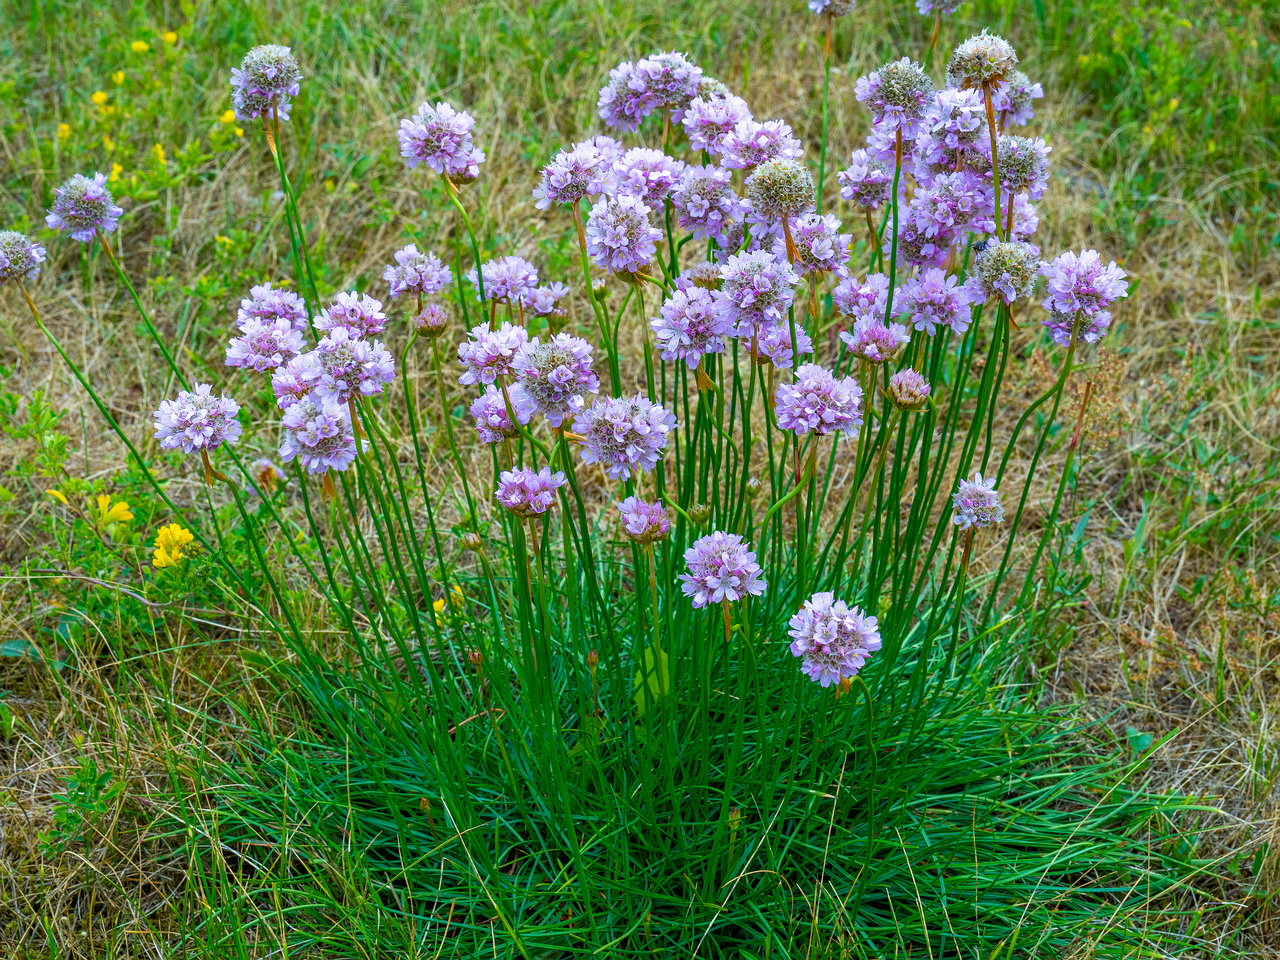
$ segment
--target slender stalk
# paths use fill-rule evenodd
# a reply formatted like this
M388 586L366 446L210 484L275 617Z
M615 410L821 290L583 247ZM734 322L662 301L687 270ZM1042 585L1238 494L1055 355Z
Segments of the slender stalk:
M822 102L822 121L820 147L820 162L816 193L816 213L821 216L823 207L823 192L828 131L828 103L834 14L828 13L826 19L826 32L824 48L824 78Z
M998 137L994 113L991 84L983 83L982 90L988 122L992 159L994 210L994 221L996 225L996 237L999 238L999 230L1001 222L1001 199L999 170L997 153L998 145Z

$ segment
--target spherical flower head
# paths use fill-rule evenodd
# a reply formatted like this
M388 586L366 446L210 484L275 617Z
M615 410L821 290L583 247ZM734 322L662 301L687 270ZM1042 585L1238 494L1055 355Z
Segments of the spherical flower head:
M731 226L742 221L747 208L732 188L732 171L716 166L686 165L671 193L671 200L681 229L690 232L695 239L701 240L724 237Z
M620 511L624 533L628 539L643 547L669 537L671 523L665 507L659 502L646 502L635 496L631 496L615 504Z
M948 328L957 333L963 333L968 329L971 317L970 304L954 275L947 275L941 268L927 267L909 281L902 290L901 311L910 318L915 330L924 330L929 336L933 336L939 327Z
M552 473L548 466L536 472L529 468L520 468L504 471L500 474L496 495L497 501L521 519L530 519L546 513L555 503L555 490L569 482L563 472Z
M928 15L934 13L948 16L956 12L963 0L916 0L917 11L922 15Z
M990 139L986 121L985 102L981 93L975 90L948 87L936 91L933 99L928 108L922 125L934 138L937 143L952 150L972 147L980 141Z
M889 278L881 273L871 273L862 282L852 277L844 278L832 291L833 304L840 313L854 321L866 318L873 319L883 319L887 308L889 285Z
M793 655L802 658L802 671L812 680L821 684L824 688L855 677L870 655L882 648L877 618L865 614L858 606L850 607L842 600L835 600L832 592L820 592L812 595L790 620L789 636L793 638L789 648Z
M461 385L493 384L499 376L511 375L516 356L529 340L526 330L505 321L497 330L490 330L487 324L480 324L469 331L467 340L457 347L457 357L464 370L458 381Z
M904 144L904 150L902 160L902 177L899 182L899 188L905 195L906 187L904 181L907 176L915 176L919 179L928 179L916 169L913 151L915 138L924 134L919 124L914 122L907 126L900 126L894 117L890 116L877 121L873 120L865 140L868 156L884 164L892 171L897 161L896 150L897 130L902 129Z
M1012 73L1018 62L1017 56L1012 46L1002 38L988 33L984 30L981 34L964 41L953 52L947 66L947 81L949 86L964 89L980 89L985 86L991 88L1003 81Z
M899 268L909 265L924 267L932 266L939 267L945 263L949 252L957 240L957 227L940 224L937 220L922 217L918 219L912 209L900 220L897 241L898 262Z
M791 127L782 120L769 120L761 123L751 119L743 119L738 122L724 138L721 145L722 163L726 168L737 169L752 168L772 160L800 158L804 153L800 143L794 136Z
M756 362L760 365L771 364L778 370L789 369L793 366L796 350L802 356L814 354L812 339L802 326L797 325L795 331L795 349L793 350L791 331L788 323L778 323L768 322L756 327L739 326L737 336L740 341L746 340L754 344Z
M352 292L341 292L336 294L330 303L313 322L318 331L332 331L340 327L345 328L353 339L367 339L384 331L386 327L387 317L382 311L382 303L373 297Z
M1109 307L1116 299L1127 296L1126 273L1112 261L1104 266L1096 250L1085 250L1079 256L1069 250L1041 266L1040 272L1046 277L1049 297L1042 303L1046 310L1075 319L1076 313L1081 313L1092 325L1085 332L1086 342L1094 342L1110 321Z
M866 317L855 322L851 331L842 331L840 335L842 340L854 355L872 364L880 364L892 360L897 354L902 346L910 342L910 334L904 325L894 322L886 324L883 318Z
M568 295L569 291L566 285L557 281L535 288L525 301L524 306L536 315L547 316L547 315L562 316L566 313L564 309L558 306L559 302Z
M904 137L914 137L918 122L924 117L927 105L932 102L934 89L933 82L918 63L905 57L898 61L893 61L856 81L855 98L866 105L872 114L873 120L891 132L901 131Z
M344 405L334 400L323 400L312 393L288 407L282 417L285 436L279 449L280 458L287 463L296 458L308 473L315 475L327 473L331 469L343 472L353 463L357 455L357 446L348 411Z
M721 81L704 73L697 87L697 97L709 102L713 100L723 99L732 95L731 91L728 86Z
M1035 233L1039 224L1039 219L1035 207L1025 193L1019 193L1013 197L1012 202L1014 212L1012 233L1014 237L1028 237Z
M124 211L114 203L106 187L107 179L103 173L95 173L91 179L79 173L73 176L60 187L55 189L55 202L46 217L46 223L50 229L63 231L77 241L89 242L98 231L108 233L116 230L118 218Z
M481 443L498 443L518 435L519 431L516 424L528 424L529 410L522 388L517 384L512 384L508 389L512 410L508 410L506 400L501 390L491 384L470 406L469 410L475 422ZM516 416L514 423L511 416L513 410Z
M483 280L483 293L474 266L465 276L477 290L476 300L481 301L493 300L521 305L530 297L537 286L539 278L537 270L531 263L517 256L506 256L483 263L481 267L481 276Z
M993 296L999 296L1006 304L1031 295L1040 266L1039 248L1026 242L1016 240L1004 242L991 240L977 257L964 288L971 303L983 303Z
M1107 312L1092 314L1084 313L1080 314L1051 311L1048 318L1041 323L1050 331L1055 343L1061 346L1068 346L1074 333L1077 339L1090 343L1095 343L1101 339L1110 325L1111 317Z
M663 234L650 223L650 209L639 197L626 195L601 201L592 207L586 226L587 252L592 261L602 268L615 272L622 271L641 274L656 254L656 245Z
M814 13L820 15L825 14L835 17L844 16L852 12L856 5L855 0L809 0L808 7Z
M620 159L626 148L622 143L612 137L602 134L598 134L583 142L600 150L605 172L611 169L613 163Z
M689 369L697 368L703 355L724 352L726 338L732 335L735 325L708 288L685 281L661 304L659 317L652 318L650 325L654 331L662 359L668 361L684 361Z
M670 110L672 122L680 122L689 103L697 95L702 77L702 69L691 63L685 54L673 52L657 52L636 63L634 77L629 81L633 86L640 82L655 101L655 109Z
M479 176L479 167L486 159L485 153L473 144L465 149L453 162L446 166L445 174L455 186L465 186L477 180Z
M561 150L551 162L544 167L539 185L533 191L536 209L544 210L553 205L570 205L580 202L583 198L600 195L606 188L606 178L611 165L606 163L604 155L599 148L589 142L576 144L568 150Z
M659 150L644 148L633 148L628 150L613 164L608 176L608 185L610 196L636 196L652 211L661 211L666 198L679 179L684 165Z
M715 156L722 153L724 141L739 123L753 119L746 101L739 97L728 93L722 97L710 97L706 90L707 83L705 79L699 88L699 96L692 100L684 113L682 122L691 147Z
M450 175L452 180L454 173L465 173L473 160L472 129L475 123L474 118L444 102L438 102L433 108L429 102L423 102L413 116L401 120L398 131L401 153L410 169L423 162L436 173Z
M592 348L587 341L561 332L543 342L536 336L521 348L513 364L514 372L527 395L527 407L542 414L551 426L558 427L567 419L583 409L586 395L597 393L600 381L591 366Z
M231 71L232 104L237 120L246 121L260 118L289 120L290 99L298 95L302 76L298 64L288 47L272 44L253 47L245 56L239 68Z
M778 426L802 434L812 431L820 435L842 432L849 437L855 436L862 421L862 390L853 377L836 379L831 372L814 363L806 363L797 368L795 382L781 385L777 388L775 400L775 413Z
M760 575L761 571L754 552L749 549L740 536L715 531L694 542L683 554L689 572L678 575L683 593L692 598L692 606L696 609L724 601L735 602L749 595L760 596L767 585Z
M573 423L573 431L584 438L583 463L601 463L610 479L628 480L636 471L649 471L655 467L667 443L667 436L676 426L676 417L661 406L638 394L631 398L598 398L589 408L578 414Z
M290 358L273 373L271 383L278 405L282 409L287 409L311 393L312 384L319 375L314 356L310 353Z
M782 323L793 299L795 286L801 279L784 257L780 258L771 251L758 250L734 255L721 267L721 289L715 292L716 297L739 327L739 337L744 325L755 327L768 323Z
M719 264L712 261L699 261L691 267L683 272L677 283L682 279L695 286L710 290L718 289L721 281Z
M914 412L922 410L927 404L932 387L919 372L911 368L907 368L892 375L889 380L887 391L891 400L903 410Z
M419 252L415 244L410 244L394 253L395 264L385 267L383 278L390 286L390 296L393 300L403 294L410 293L425 297L434 296L452 283L451 268L432 252Z
M308 323L306 307L302 298L297 293L273 287L270 283L252 286L247 297L241 300L237 315L237 323L243 331L251 320L270 322L278 318L286 319L295 330L306 331Z
M1043 98L1044 92L1040 83L1033 83L1023 71L1013 70L993 95L993 110L997 115L1002 127L1019 126L1028 123L1034 115L1033 99Z
M423 309L411 319L412 326L419 334L433 340L443 335L447 330L449 322L449 315L447 310L442 304L433 301L424 304Z
M312 389L321 401L344 403L358 394L366 397L381 394L387 384L395 378L394 360L382 343L354 337L346 327L335 327L320 340L312 354L315 378Z
M796 265L801 275L813 272L822 273L827 272L843 276L848 259L851 235L839 233L840 221L832 215L819 215L815 213L808 213L795 218L790 225L796 256ZM774 237L774 254L785 258L786 252L784 238Z
M961 480L952 498L954 510L953 522L962 530L971 528L978 529L1003 522L1004 514L1000 493L995 489L996 480L994 477L984 480L980 471L975 473L972 480Z
M927 188L918 191L912 200L909 215L916 229L926 237L937 241L939 247L948 247L956 237L965 232L994 232L997 224L987 215L983 183L970 172L941 173L934 177Z
M801 162L788 158L769 161L758 166L746 180L745 191L755 213L768 220L779 220L792 218L811 208L814 201L815 189L812 176Z
M236 418L240 408L234 399L224 395L214 396L210 384L197 384L192 391L181 390L175 399L162 401L154 414L155 436L164 450L180 449L187 453L213 450L225 443L234 443L242 433L241 425Z
M23 279L33 279L39 274L39 264L46 260L46 252L42 246L31 241L24 235L15 231L0 231L0 283Z
M851 201L868 210L876 210L889 200L893 178L893 168L873 157L866 149L859 148L851 152L850 167L836 173L842 198Z
M305 347L305 341L302 333L294 328L288 319L278 317L268 321L252 318L241 327L242 335L231 339L226 350L225 362L227 366L251 369L257 372L273 371L301 353Z
M647 87L644 76L638 73L633 62L623 62L610 71L608 83L600 90L597 103L599 116L610 128L630 132L636 131L643 120L659 106L658 94Z
M997 162L1002 185L1011 193L1026 191L1032 201L1041 197L1048 183L1048 155L1052 149L1043 138L1034 138L1005 135L997 140Z

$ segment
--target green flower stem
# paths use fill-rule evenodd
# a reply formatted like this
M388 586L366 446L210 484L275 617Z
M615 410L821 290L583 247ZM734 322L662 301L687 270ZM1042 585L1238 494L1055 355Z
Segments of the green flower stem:
M828 12L826 20L826 33L824 49L824 78L821 113L822 119L820 147L820 162L816 193L816 212L820 217L823 206L823 194L825 167L825 159L828 135L828 101L834 16Z
M479 299L482 303L485 299L484 282L481 267L481 260L476 237L471 220L457 195L456 188L448 176L442 176L448 196L460 214L465 225L472 250L476 273L476 282Z

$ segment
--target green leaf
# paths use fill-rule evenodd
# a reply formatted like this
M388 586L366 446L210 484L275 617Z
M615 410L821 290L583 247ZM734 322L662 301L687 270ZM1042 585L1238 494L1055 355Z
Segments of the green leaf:
M641 669L636 671L633 680L635 692L632 698L637 706L638 715L643 716L647 705L670 693L670 684L668 658L666 652L659 649L655 655L654 647L647 647L643 652Z
M1150 733L1143 733L1129 725L1126 729L1126 733L1131 750L1136 754L1140 754L1149 748L1152 744L1154 740L1154 735Z
M0 642L0 658L31 658L35 659L39 657L39 650L23 639L11 639Z

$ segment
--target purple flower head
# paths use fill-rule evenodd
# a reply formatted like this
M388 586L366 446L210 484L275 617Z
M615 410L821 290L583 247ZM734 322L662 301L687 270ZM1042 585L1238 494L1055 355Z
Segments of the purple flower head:
M318 375L313 354L291 357L273 373L271 383L278 405L282 409L287 409L311 393L311 385Z
M620 511L624 532L627 538L643 546L665 539L669 536L671 522L664 506L659 502L646 502L635 496L631 496L615 504Z
M800 158L804 154L800 142L794 137L791 127L782 120L769 120L761 123L751 119L743 119L738 122L724 138L721 145L722 163L726 168L741 169L752 168L772 160Z
M885 363L893 358L903 345L910 342L910 335L906 327L896 322L885 323L883 318L866 317L855 322L851 331L842 331L840 337L854 355L873 364Z
M636 63L634 75L629 82L633 87L639 82L654 99L656 109L665 109L671 111L671 122L680 122L689 103L697 94L702 75L701 68L691 63L684 54L673 52L656 52Z
M927 403L932 387L919 372L911 368L907 368L892 375L889 380L887 392L896 405L908 411L920 411Z
M31 241L24 235L15 231L0 231L0 284L11 280L34 279L39 273L39 264L46 260L46 252L42 246Z
M341 327L346 329L352 339L367 339L386 330L387 317L382 311L382 303L371 296L350 292L340 292L334 296L331 302L313 322L317 330L329 332Z
M809 0L808 7L815 15L828 14L834 17L843 16L851 12L856 6L855 0Z
M541 180L533 192L537 209L545 210L553 204L562 205L571 205L587 197L599 195L606 189L606 178L612 163L606 163L604 155L599 148L589 142L576 144L568 150L561 150L552 161L543 168Z
M497 443L518 435L519 431L512 420L502 391L490 384L481 396L471 403L469 410L475 421L480 440L484 443ZM522 425L528 423L530 410L523 389L519 384L512 384L508 389L512 409L515 413L517 422Z
M193 391L180 391L175 399L162 401L154 414L155 436L164 450L180 449L187 453L212 450L226 443L234 443L242 434L242 427L236 418L240 408L236 401L224 395L214 396L210 384L197 384Z
M394 253L395 264L385 267L383 278L390 285L390 298L395 299L406 292L425 297L433 296L452 283L451 268L432 252L419 252L414 244L410 244Z
M934 88L931 80L920 65L905 57L898 61L893 61L858 80L855 89L855 98L866 105L872 114L873 120L890 131L902 130L904 138L914 138L918 123L924 118L927 105L932 101Z
M524 304L531 312L537 315L549 315L564 316L565 310L558 306L559 301L568 295L569 291L567 286L560 282L556 281L545 285L537 287L527 298Z
M957 235L954 227L944 225L937 220L924 217L918 220L913 211L909 211L900 221L897 239L898 266L941 266L945 263L949 252L955 243Z
M542 414L553 428L561 426L565 419L578 413L585 405L585 396L599 391L599 379L591 368L592 348L588 341L560 332L543 343L537 336L521 347L513 364L514 372L527 395L526 407Z
M1031 202L1026 193L1019 193L1011 199L1014 213L1012 233L1014 237L1021 238L1028 237L1037 231L1039 223L1039 219L1035 207ZM992 200L991 209L995 209ZM1006 198L1005 202L1009 202Z
M744 326L757 327L767 322L782 323L794 296L793 287L801 280L790 264L770 251L761 250L733 255L721 268L722 287L714 294L732 319L738 323L740 337Z
M610 478L627 480L637 471L649 471L655 467L667 443L667 434L677 426L675 416L638 394L631 398L599 398L588 408L578 414L573 423L573 431L584 438L583 463L601 463Z
M278 318L286 319L296 330L303 331L307 330L307 313L304 301L299 295L290 291L272 287L270 283L252 286L248 297L241 300L237 315L237 323L243 331L250 321L271 322Z
M604 170L606 174L611 168L614 162L621 158L626 149L618 140L606 135L598 134L583 143L594 147L600 151Z
M305 341L302 333L294 328L287 319L278 317L269 321L265 321L252 318L241 327L242 335L231 339L226 350L225 362L227 366L251 369L257 372L272 371L286 363L289 359L300 354L305 347Z
M996 481L994 477L983 480L981 472L975 472L972 480L961 479L952 499L955 511L953 522L963 530L971 528L978 529L1003 522L1004 513L1000 495L995 488Z
M720 155L725 139L738 124L753 119L746 101L734 94L721 98L709 99L703 94L691 101L682 120L691 147L696 150L702 150L712 155Z
M615 272L621 271L640 273L652 260L655 254L657 241L661 239L661 231L653 227L649 218L650 209L640 198L628 195L604 200L592 207L586 227L587 250L592 261L602 268Z
M993 109L996 114L1001 128L1024 125L1030 121L1034 115L1033 100L1044 97L1044 92L1040 83L1032 83L1027 75L1022 71L1014 70L993 94Z
M1011 195L1025 190L1032 201L1041 198L1048 183L1048 155L1052 149L1043 138L1034 138L1003 135L997 141L997 158L1001 182Z
M1032 244L1017 240L1004 242L992 240L977 257L964 289L971 303L983 303L993 296L999 296L1007 305L1015 300L1029 297L1033 290L1036 276L1040 269L1039 248Z
M926 15L937 12L944 16L952 15L956 11L964 0L916 0L916 6L920 15Z
M795 382L779 385L775 399L775 414L778 427L802 434L812 431L822 436L839 431L852 438L862 423L862 390L853 377L836 379L831 372L814 363L806 363L797 368Z
M354 337L346 327L335 327L322 338L310 355L313 361L314 391L320 401L344 403L358 394L366 397L381 394L387 384L395 378L394 360L381 342Z
M524 304L538 285L538 271L532 264L518 256L506 256L483 263L480 269L483 282L483 294L481 294L477 270L473 267L465 277L477 288L477 301L495 300L512 304Z
M794 356L790 326L787 322L777 323L768 322L758 327L739 327L737 333L739 340L750 339L743 334L753 334L757 361L762 364L768 362L778 369L790 369L794 361ZM801 325L797 325L795 330L796 348L801 356L812 355L814 351L811 338Z
M449 315L446 309L442 304L433 301L424 304L421 312L412 317L411 324L417 332L431 339L435 339L443 335L448 327Z
M232 104L235 115L241 122L260 118L289 120L290 99L299 94L302 75L289 47L273 44L253 47L245 56L239 68L231 70Z
M851 152L850 166L837 174L841 197L869 210L876 210L889 200L892 187L893 169L873 156L866 150L861 148Z
M334 400L325 401L312 393L286 408L282 420L286 436L279 449L280 458L287 463L297 458L304 469L313 475L326 473L331 469L344 472L354 461L357 455L357 446L348 411L344 405Z
M762 249L760 241L755 237L748 234L745 221L730 226L722 237L716 238L716 248L713 252L713 258L716 264L723 265L734 255L741 252L755 252Z
M638 74L634 63L628 61L621 63L610 71L608 83L600 90L598 98L598 114L610 128L631 132L636 131L643 120L659 106L658 95L646 86L644 76Z
M877 617L867 616L858 606L850 607L842 600L835 600L832 592L820 592L812 595L790 620L791 651L794 656L802 658L801 670L812 680L821 684L824 688L856 676L871 654L882 648Z
M812 176L800 161L788 158L767 161L758 166L745 181L745 192L753 213L765 222L789 220L813 208L815 188Z
M832 291L833 304L840 313L856 321L866 318L882 320L886 312L889 287L889 278L881 273L872 273L860 282L853 277L844 278Z
M891 116L878 121L874 121L865 139L868 156L884 164L892 174L896 161L896 143L898 127ZM913 150L915 139L919 132L917 124L911 130L903 129L904 149L902 161L902 174L904 178L909 175L922 179L927 179L916 167L913 157ZM899 189L905 193L905 184L900 178Z
M45 218L49 229L61 230L78 241L87 242L94 238L95 232L110 233L117 228L117 219L124 211L115 204L106 186L107 178L103 173L95 173L91 179L81 174L74 175L60 187L55 189L55 203Z
M972 37L957 46L947 64L946 78L949 86L964 89L980 89L985 85L993 88L1010 74L1019 62L1012 46L999 36L989 34L984 30L980 35Z
M659 150L644 148L633 148L628 150L613 164L608 176L608 189L611 197L630 196L637 197L652 211L661 211L666 198L678 180L684 165Z
M1095 343L1103 337L1111 321L1110 313L1083 314L1065 313L1051 311L1048 318L1041 322L1051 333L1056 344L1066 346L1070 344L1073 333L1081 340L1090 343Z
M569 482L563 472L552 473L548 466L536 472L529 468L520 468L504 471L500 475L496 493L497 501L521 519L530 519L545 513L555 504L555 490Z
M437 173L455 178L458 174L466 175L471 165L484 159L482 152L478 157L473 154L472 131L475 121L469 114L457 110L447 103L439 102L433 107L427 102L423 102L415 114L400 121L398 136L402 154L411 170L421 162Z
M913 219L916 229L926 237L940 241L938 246L950 246L950 239L966 232L994 232L996 224L985 215L981 181L969 172L941 173L934 177L927 188L918 192L912 201L909 216Z
M929 336L933 336L940 325L961 334L967 330L971 319L970 303L962 287L958 287L956 278L935 267L926 267L903 287L901 305L902 312L909 316L916 330L926 331Z
M703 355L723 352L725 346L724 339L732 335L734 324L718 303L711 290L686 282L678 282L678 287L660 307L660 316L651 320L662 359L668 361L683 360L691 370L698 366Z
M990 137L983 96L978 91L944 88L936 92L921 124L912 155L917 170L927 174L923 179L930 179L938 173L965 170L978 174L991 172Z
M513 374L513 364L518 353L528 343L528 334L523 328L504 322L498 330L490 330L487 324L480 324L469 331L467 340L460 344L457 349L458 362L465 368L459 379L459 383L464 385L493 384L498 377Z
M1104 266L1096 250L1087 250L1078 255L1069 251L1040 266L1040 273L1046 277L1049 295L1042 305L1051 312L1051 319L1044 323L1053 331L1056 342L1064 345L1068 343L1078 313L1087 324L1081 331L1086 342L1096 342L1110 322L1111 316L1108 308L1116 299L1127 296L1126 273L1112 261Z
M749 595L760 596L768 584L760 577L761 571L754 552L749 549L740 536L715 531L694 542L683 554L689 572L678 576L683 594L692 598L692 606L697 609L712 603L739 601Z
M484 152L473 144L466 148L451 165L447 167L445 172L452 183L459 186L468 185L479 178L479 165L487 160Z
M731 171L715 166L685 165L679 180L670 194L680 229L688 231L698 240L723 237L730 226L743 220L746 210L744 203L733 190Z
M845 273L845 265L848 260L851 234L839 234L840 221L832 215L819 215L813 212L797 217L790 225L796 253L796 265L801 275L811 272L828 272L841 276ZM775 237L773 247L775 256L786 257L785 239Z

